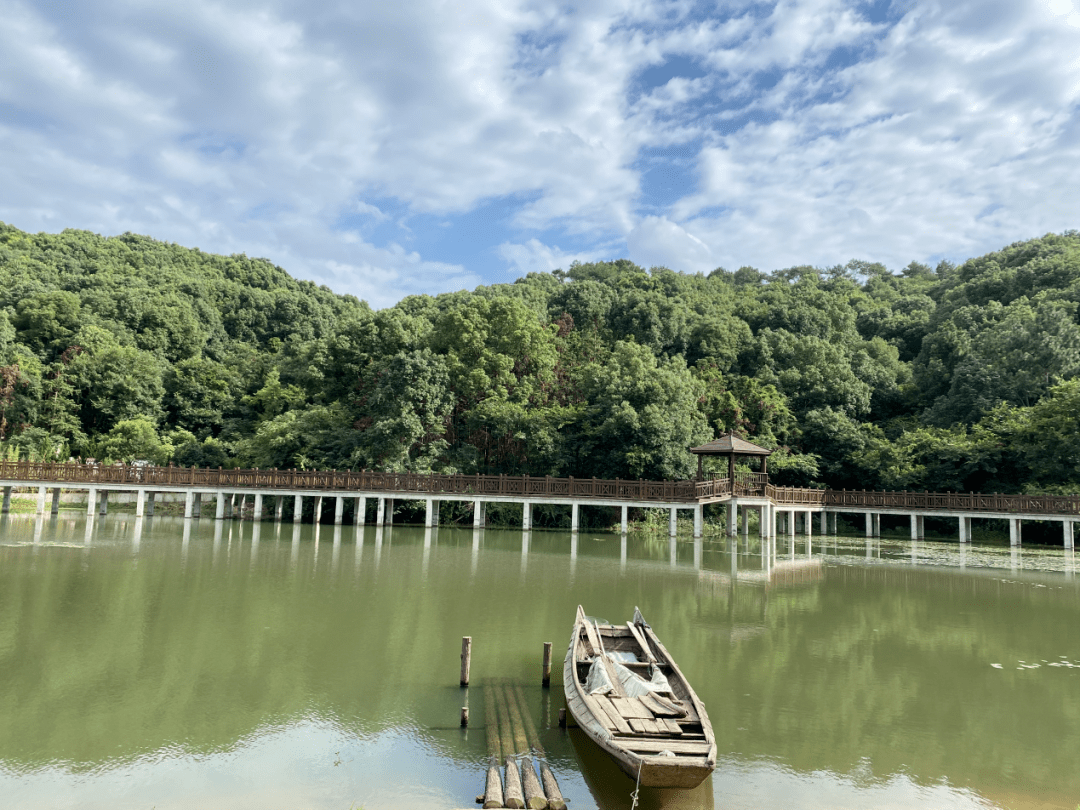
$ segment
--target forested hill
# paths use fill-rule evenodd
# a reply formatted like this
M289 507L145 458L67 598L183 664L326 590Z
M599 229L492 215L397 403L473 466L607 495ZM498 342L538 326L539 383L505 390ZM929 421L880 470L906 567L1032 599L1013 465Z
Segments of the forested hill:
M83 231L30 235L0 223L0 434L8 457L89 457L222 466L368 468L640 478L685 478L696 470L687 448L730 428L777 451L770 465L777 483L857 488L999 491L1080 491L1080 312L1080 232L1051 235L956 265L910 265L895 275L880 265L857 262L834 268L797 267L765 274L750 267L695 276L621 261L586 264L467 292L411 297L378 313L356 299L295 279L265 260L212 255L130 234L108 239Z

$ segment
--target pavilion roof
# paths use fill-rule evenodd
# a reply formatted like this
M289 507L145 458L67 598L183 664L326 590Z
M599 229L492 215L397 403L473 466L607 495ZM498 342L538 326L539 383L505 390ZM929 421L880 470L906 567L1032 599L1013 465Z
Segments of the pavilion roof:
M701 446L690 448L690 452L702 455L749 455L768 456L773 452L743 439L732 433L728 433Z

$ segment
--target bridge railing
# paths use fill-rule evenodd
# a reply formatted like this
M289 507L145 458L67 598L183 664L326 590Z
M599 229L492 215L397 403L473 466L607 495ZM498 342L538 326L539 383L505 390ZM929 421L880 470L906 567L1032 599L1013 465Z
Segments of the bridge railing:
M726 492L726 481L661 481L534 476L401 473L366 471L338 471L238 469L18 462L2 461L0 465L0 479L28 483L65 483L91 485L128 485L141 488L184 486L226 489L277 489L314 491L452 494L481 497L485 496L534 497L696 503L701 498Z
M679 503L692 504L723 497L769 497L776 505L843 508L855 510L889 509L1059 515L1080 515L1080 495L1042 495L833 490L775 486L761 473L738 473L733 484L727 477L698 481L660 481L534 476L397 473L392 472L236 469L0 461L0 480L33 484L129 485L140 488L190 486L214 489L276 489L312 491L410 493L414 494L556 498Z

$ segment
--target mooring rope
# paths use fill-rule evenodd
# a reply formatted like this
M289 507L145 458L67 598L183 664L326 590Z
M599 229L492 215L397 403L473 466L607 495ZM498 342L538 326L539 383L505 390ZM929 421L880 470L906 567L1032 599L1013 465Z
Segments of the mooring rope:
M635 810L638 802L638 798L640 787L640 775L643 761L639 759L639 765L635 788L631 795L632 801L631 810Z

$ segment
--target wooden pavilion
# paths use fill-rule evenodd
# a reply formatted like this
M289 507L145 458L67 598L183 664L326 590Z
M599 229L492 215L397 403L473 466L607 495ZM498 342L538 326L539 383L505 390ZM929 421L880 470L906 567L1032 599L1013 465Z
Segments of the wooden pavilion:
M767 459L771 451L740 438L732 431L701 446L690 448L690 451L698 456L698 467L697 480L703 480L702 461L704 455L728 457L728 479L734 482L735 474L735 457L760 457L760 470L761 474L767 474Z

